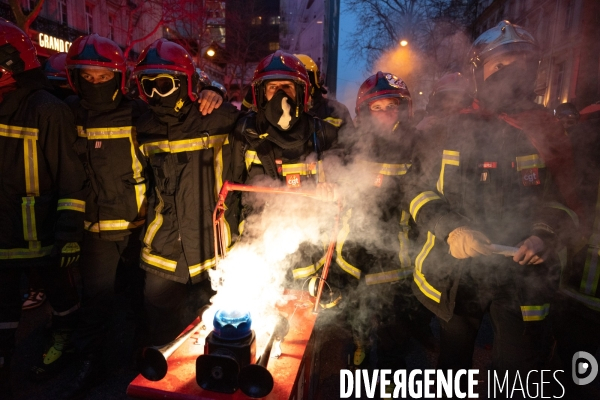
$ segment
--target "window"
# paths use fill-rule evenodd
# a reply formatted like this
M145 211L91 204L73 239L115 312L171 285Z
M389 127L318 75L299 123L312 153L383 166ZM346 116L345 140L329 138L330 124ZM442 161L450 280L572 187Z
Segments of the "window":
M86 32L89 34L93 33L94 28L93 27L93 5L87 4L85 6L85 12Z
M272 16L270 17L269 18L269 24L272 25L279 25L280 23L280 16Z
M253 25L261 25L262 23L262 18L261 16L257 16L257 17L252 18L251 23Z
M108 19L108 28L109 26L108 38L112 40L115 40L114 35L114 23L115 17L113 14L109 14Z
M64 25L68 24L67 17L67 0L58 0L58 6L59 22Z
M270 51L274 51L279 50L279 42L270 42L269 45L269 49Z
M565 6L565 23L564 27L565 31L567 31L571 29L573 18L573 10L574 6L573 4L573 0L567 0Z
M562 103L562 96L564 80L565 66L565 62L556 65L556 72L554 84L554 95L552 99L556 104Z

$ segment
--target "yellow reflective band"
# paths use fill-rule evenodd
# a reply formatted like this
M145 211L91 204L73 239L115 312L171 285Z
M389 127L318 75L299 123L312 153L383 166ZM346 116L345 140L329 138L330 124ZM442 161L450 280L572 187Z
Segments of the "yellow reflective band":
M361 164L364 164L372 173L379 174L387 176L401 176L406 174L410 168L412 164L398 164L378 163L365 161L361 161Z
M37 140L38 136L39 130L35 128L31 128L15 126L0 124L0 136L12 138L33 140Z
M218 197L223 184L223 150L224 142L216 142L213 146L213 152L214 154L213 159L215 180L215 184L214 191L215 201L218 201Z
M413 270L409 268L405 269L398 269L384 272L369 274L365 274L365 281L367 285L373 285L377 284L388 283L398 281L407 278L413 274Z
M133 221L131 222L124 220L103 220L93 223L88 221L84 221L84 228L91 232L98 233L102 231L111 231L118 230L133 229L138 227L144 224L144 220Z
M193 277L211 268L216 266L216 262L214 257L211 259L206 261L202 263L191 266L189 266L189 272L191 277Z
M312 264L306 267L297 268L292 270L293 278L296 279L300 279L305 278L317 272L321 269L325 262L325 256L323 256L316 264Z
M408 233L410 229L409 224L410 214L402 210L400 221L400 231L398 235L399 242L400 246L399 257L401 268L409 268L411 265L411 261L409 253L410 246L410 242L408 237Z
M317 172L318 176L317 179L318 183L321 183L326 182L325 172L322 160L319 160L317 163Z
M330 117L328 117L324 119L324 121L329 123L337 128L339 128L343 122L343 120L341 119Z
M588 307L596 311L600 311L600 299L595 297L586 295L578 292L568 287L560 288L561 293L565 294L574 299L582 303Z
M13 249L0 249L0 259L14 259L37 258L42 257L50 255L52 251L54 246L41 247L41 243L38 241L30 241L28 249L19 248Z
M430 191L425 191L416 196L410 203L410 213L415 221L417 220L417 215L420 209L427 203L434 200L441 200L440 196L435 193L436 192Z
M423 263L426 258L434 246L435 242L435 235L428 231L427 239L420 253L417 255L415 263L414 279L416 284L424 295L436 302L439 303L441 299L441 293L428 283L425 277L422 273L422 269Z
M361 275L361 271L357 268L353 266L344 259L342 255L342 251L344 243L348 236L350 231L349 223L352 213L352 209L349 209L345 214L343 218L342 229L339 231L338 238L336 245L336 262L343 270L357 279L360 279Z
M17 329L19 325L19 322L17 321L15 322L6 322L0 323L0 330L15 329Z
M545 164L543 160L539 156L538 154L534 154L520 157L516 157L516 161L517 171L520 171L525 169L536 168L545 168Z
M166 270L170 272L174 272L178 262L171 260L155 255L151 254L151 249L147 247L144 247L141 256L141 260L148 264L158 268Z
M81 212L85 212L85 201L83 201L75 199L60 199L58 200L57 209L58 211L65 210L71 210Z
M22 197L22 213L23 225L24 239L27 241L37 241L37 234L35 214L35 197Z
M95 128L89 128L84 131L83 135L88 138L88 140L116 139L125 138L130 138L135 129L133 126L125 126L123 127L117 127ZM79 132L78 135L83 136Z
M87 137L87 133L86 132L83 128L83 126L79 126L78 124L77 129L77 133L79 137Z
M289 174L312 175L316 175L317 171L316 163L299 163L295 164L282 164L282 176L285 176Z
M544 319L549 313L550 304L547 303L542 305L536 306L520 306L521 310L523 321L540 321Z
M580 284L580 292L581 292L587 295L595 295L597 290L598 282L600 278L600 268L598 268L598 258L600 255L600 184L599 184L597 193L595 211L593 230L588 242L588 249L581 283Z
M568 214L568 215L572 220L578 229L579 227L579 219L577 215L574 211L562 204L558 202L547 202L543 205L550 208L552 208L557 209L563 211Z
M36 140L24 140L24 155L25 177L26 191L28 196L40 196L39 187L38 167L37 150L37 144Z
M253 105L254 104L250 103L245 99L242 101L242 105L248 109L251 109Z
M145 235L143 241L146 246L150 247L158 230L159 230L162 225L163 221L163 217L161 213L164 207L164 203L162 198L158 189L155 189L159 203L155 208L155 216L154 220L150 223L148 227Z
M229 144L228 138L228 134L223 134L221 135L207 136L194 139L188 139L176 141L168 141L168 140L143 144L140 148L145 156L148 156L159 153L177 153L181 152L202 150L211 148L217 145L222 145Z
M442 159L441 169L439 177L436 185L438 192L443 194L444 183L445 167L447 165L460 166L460 153L457 151L447 150L443 150Z
M145 205L146 201L145 197L146 187L145 183L143 183L144 179L143 174L143 168L141 163L138 158L136 149L138 146L136 139L134 136L135 128L132 128L130 132L129 138L130 142L130 150L132 159L132 163L133 179L135 180L136 184L134 188L136 196L136 202L138 211L138 215L145 216Z
M258 156L256 152L257 151L247 150L245 154L245 162L247 170L249 170L251 164L257 164L261 165L262 163L258 157Z

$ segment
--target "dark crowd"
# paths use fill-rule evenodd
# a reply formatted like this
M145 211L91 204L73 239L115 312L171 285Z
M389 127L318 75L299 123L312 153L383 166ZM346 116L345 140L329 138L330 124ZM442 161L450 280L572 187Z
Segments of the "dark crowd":
M11 365L21 313L48 301L53 311L45 350L28 369L32 381L48 380L75 362L77 371L61 394L63 399L83 398L107 376L102 357L115 308L127 307L135 324L132 351L173 341L196 316L195 312L215 294L208 274L216 265L212 215L223 183L262 184L314 191L323 204L341 203L340 228L321 306L354 338L352 366L363 369L405 369L411 338L433 338L429 325L434 317L439 325L438 369L448 370L471 369L475 343L484 315L488 315L493 329L492 368L499 373L547 369L551 363L565 370L565 398L596 399L595 387L575 385L571 379L572 356L580 351L596 354L600 340L599 254L600 241L600 103L578 110L568 102L551 111L534 102L534 88L540 57L537 41L524 29L505 20L475 39L462 71L447 74L434 84L423 118L414 118L410 89L393 71L379 71L364 81L357 94L354 121L345 105L329 98L315 62L307 56L277 51L259 62L241 111L227 101L225 89L195 66L185 48L161 38L144 49L131 72L117 43L95 34L76 39L67 53L55 54L41 65L29 37L13 24L0 19L0 398L10 400L17 391L11 382ZM287 287L315 289L325 262L323 244L316 238L301 244L288 261ZM226 198L224 247L231 248L257 231L242 232L246 218L270 212L268 207L250 207L238 192ZM23 297L24 275L29 289Z

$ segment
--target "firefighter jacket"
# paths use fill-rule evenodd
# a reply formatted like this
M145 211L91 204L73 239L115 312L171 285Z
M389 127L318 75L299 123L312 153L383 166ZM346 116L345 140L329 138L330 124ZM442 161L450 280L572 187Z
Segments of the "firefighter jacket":
M476 280L492 279L517 288L523 321L542 321L548 313L551 296L556 290L558 274L558 263L554 257L532 269L514 262L509 258L497 255L457 260L450 256L446 240L451 231L463 225L485 233L492 243L509 246L516 246L532 234L543 238L547 247L555 247L556 233L572 223L572 212L561 203L558 191L552 181L544 160L523 130L517 128L494 116L485 117L479 114L462 114L449 121L450 130L444 141L441 152L428 145L427 140L422 142L411 171L411 182L402 201L419 227L419 252L416 256L413 289L420 301L440 317L447 320L452 316L457 287L461 273L468 273ZM543 130L552 126L539 126Z
M73 148L76 137L76 131L71 112L65 104L42 88L42 84L35 84L30 87L21 87L5 95L0 105L0 178L2 182L0 216L0 258L2 264L8 264L10 260L27 259L40 259L51 254L55 241L68 242L77 242L82 240L86 189L85 172Z
M333 149L337 142L337 130L334 126L306 113L302 113L294 128L293 136L285 132L278 131L266 122L261 124L258 120L256 113L251 112L239 120L232 138L233 170L233 178L235 183L247 183L257 177L266 176L278 181L290 188L316 188L317 182L325 182L325 172L321 158L323 152ZM303 243L299 252L293 256L292 274L295 279L304 278L316 272L325 264L325 246Z
M212 218L220 190L225 179L231 181L231 153L229 135L233 131L239 112L234 106L226 103L208 115L202 116L195 104L188 104L181 112L181 118L167 117L160 119L152 112L146 113L140 120L137 128L139 145L152 171L152 191L149 197L149 209L141 259L141 268L170 280L185 283L191 280L193 284L208 278L207 270L215 266L214 239ZM237 234L238 211L231 196L226 203L228 209L225 216L228 235L226 246L230 246Z
M350 113L345 105L335 100L326 98L319 94L314 97L313 98L312 106L310 110L311 114L334 126L338 129L340 137L344 136L348 131L353 129L354 125Z
M362 134L361 142L366 142L365 150L356 155L351 155L348 165L348 184L341 182L342 186L353 191L345 195L348 203L343 215L341 229L338 236L336 247L336 264L352 278L354 286L362 279L368 286L400 281L413 276L413 246L416 235L416 228L409 212L401 209L400 200L403 195L406 175L411 166L413 132L408 126L398 126L389 137L377 137L371 133Z
M598 263L598 257L600 246L600 159L598 155L600 148L600 138L598 134L600 127L600 113L596 113L593 118L581 122L572 129L569 136L573 145L573 150L577 157L575 158L576 176L574 184L579 189L579 198L582 203L582 210L579 217L580 227L580 233L573 236L574 240L570 247L571 253L561 279L561 292L569 297L594 310L600 311L600 292L598 288L600 277L600 267Z
M81 106L79 97L73 96L66 100L74 112L78 135L76 148L85 168L91 184L91 189L86 202L85 229L100 238L108 240L120 240L134 229L143 226L146 212L146 180L144 172L145 164L137 145L135 124L138 118L147 108L141 100L130 100L124 97L115 109L101 111L89 110Z

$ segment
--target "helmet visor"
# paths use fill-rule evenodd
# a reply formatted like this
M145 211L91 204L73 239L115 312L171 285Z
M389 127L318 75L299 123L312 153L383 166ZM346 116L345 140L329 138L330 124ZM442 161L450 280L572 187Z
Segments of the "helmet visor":
M156 94L161 97L169 96L179 89L181 82L178 78L168 74L159 74L157 75L142 75L139 79L141 88L146 96L152 97Z

